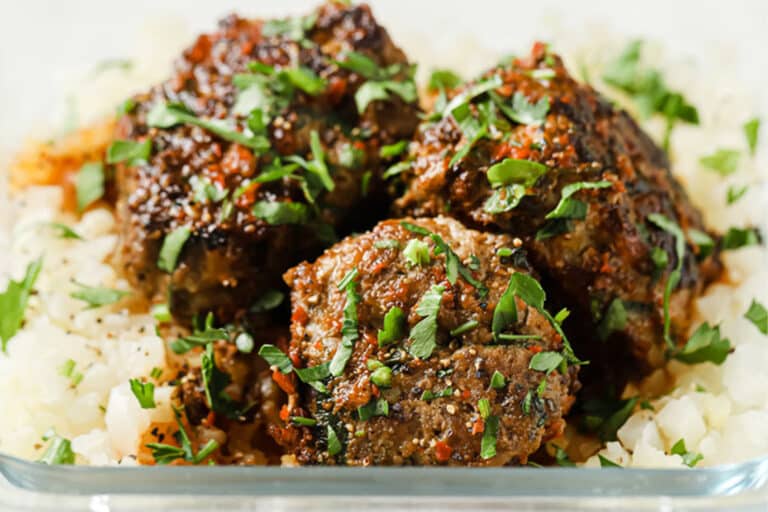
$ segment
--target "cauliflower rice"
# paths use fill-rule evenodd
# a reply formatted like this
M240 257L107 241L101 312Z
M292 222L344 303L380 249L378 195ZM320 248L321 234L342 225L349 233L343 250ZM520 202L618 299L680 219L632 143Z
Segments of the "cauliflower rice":
M43 255L44 264L26 313L26 324L8 344L8 354L0 354L0 451L27 459L38 459L48 444L41 439L50 429L70 440L79 464L134 464L141 436L152 422L173 422L170 400L172 386L157 386L155 393L157 409L141 409L127 384L130 378L146 377L167 367L164 341L156 335L152 316L133 312L120 303L89 310L69 295L78 283L127 290L129 285L118 277L108 261L117 241L115 218L108 209L95 209L78 218L62 210L62 188L33 186L0 201L0 218L11 224L0 227L0 290L5 288L8 277L19 279L28 263ZM703 455L697 467L737 462L768 455L768 338L743 316L753 299L768 305L768 249L754 246L724 253L729 283L713 285L697 302L695 327L705 320L713 325L720 323L723 336L729 338L735 349L720 367L710 363L688 366L675 361L625 391L625 396L642 395L651 407L638 409L618 432L618 441L603 445L598 454L625 467L686 467L681 456L669 454L673 445L682 438L688 451ZM700 168L699 157L719 147L744 148L741 124L754 115L747 104L720 84L699 80L702 72L671 65L664 75L699 108L701 126L678 125L672 137L674 170L711 227L724 232L730 226L756 225L765 230L768 223L765 149L755 158L743 158L738 172L724 178ZM110 70L89 81L88 88L80 92L81 119L96 119L130 93L162 77L163 71L178 45L174 37L166 36L173 43L151 47L154 57L128 71ZM569 56L571 70L586 62L597 67L623 45L590 43L587 50ZM729 184L751 185L744 198L727 206L724 192ZM70 227L85 240L63 239L44 223L59 222ZM651 121L644 126L657 137L663 127ZM420 58L423 52L413 54L422 64L422 74L434 60ZM597 453L583 465L600 466ZM564 51L573 46L554 41L555 48ZM480 54L465 47L460 54ZM611 92L598 82L597 89Z

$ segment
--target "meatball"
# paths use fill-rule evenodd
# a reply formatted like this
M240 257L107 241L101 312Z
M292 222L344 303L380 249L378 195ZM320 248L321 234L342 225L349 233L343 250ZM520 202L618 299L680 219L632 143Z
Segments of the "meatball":
M421 126L411 150L411 168L402 174L406 189L395 205L397 214L419 216L451 215L474 229L520 235L544 286L559 304L572 310L571 332L578 355L593 362L588 369L601 377L624 377L663 365L666 351L682 341L690 326L692 302L705 286L719 276L721 269L718 254L705 244L699 247L693 241L710 238L700 215L670 171L666 154L645 134L625 111L619 110L588 85L578 83L568 74L560 58L538 43L529 56L489 70L480 79L449 92L447 101ZM672 291L669 301L663 300L668 283ZM675 248L679 238L684 244L681 251Z
M170 296L171 311L181 321L212 311L220 319L228 320L271 288L281 286L280 275L293 264L316 255L339 234L375 221L387 208L380 173L393 159L380 157L380 148L410 137L418 124L418 109L412 69L402 51L396 47L366 5L348 6L341 2L329 2L307 16L281 20L246 20L233 15L223 20L217 32L202 35L181 55L169 80L127 101L116 131L117 145L110 151L108 162L117 163L118 211L122 229L117 259L127 278L150 298Z
M383 221L366 234L349 237L326 251L314 264L305 262L287 272L285 278L292 290L290 362L283 370L294 368L297 391L288 401L287 423L279 438L293 450L299 462L350 465L522 465L544 440L560 435L577 386L576 361L561 333L558 321L543 308L544 293L530 274L524 255L511 237L468 230L455 220L441 217Z

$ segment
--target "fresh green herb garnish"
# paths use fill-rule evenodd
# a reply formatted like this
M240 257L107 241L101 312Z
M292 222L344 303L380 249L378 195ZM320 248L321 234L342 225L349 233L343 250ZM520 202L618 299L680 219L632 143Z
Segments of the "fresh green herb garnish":
M570 459L566 451L560 447L554 444L555 452L555 461L559 466L564 467L573 467L576 465Z
M293 370L293 366L291 360L285 353L275 346L270 344L265 344L260 347L258 354L260 356L267 361L270 366L275 366L284 374L288 374Z
M272 289L267 290L250 306L249 311L256 313L259 313L273 310L282 304L285 297L284 293L278 290Z
M40 224L57 232L57 237L63 239L67 239L84 240L82 236L69 227L64 224L55 222L48 222Z
M130 140L114 140L107 149L106 158L107 163L112 164L126 162L132 167L148 160L152 150L152 140L148 138L142 142L138 142Z
M614 467L618 468L623 467L618 464L614 462L600 454L598 454L598 456L601 468L610 467Z
M262 36L269 37L281 36L289 40L295 41L305 44L310 44L306 39L306 33L312 30L315 25L317 18L317 14L312 14L307 16L268 20L264 22L261 30Z
M327 448L329 456L334 456L338 454L342 451L342 445L336 432L330 425L327 425Z
M537 371L544 372L548 374L557 369L564 361L564 357L559 352L544 351L535 354L531 359L529 363L529 369Z
M703 259L710 255L713 251L715 246L715 241L705 232L694 228L687 230L687 234L691 242L698 248L698 252L697 256L699 259Z
M534 394L530 389L526 394L522 403L521 408L524 415L529 416L530 414L531 402L532 404Z
M757 230L753 228L740 228L730 227L722 239L722 250L732 250L741 248L747 246L760 244L760 237Z
M561 194L561 198L555 209L548 213L545 217L547 219L572 219L583 220L586 216L588 209L587 203L570 197L580 190L590 189L588 190L608 188L614 185L608 181L598 181L596 182L579 182L570 184L563 187Z
M342 339L330 363L330 371L333 376L339 376L343 374L345 366L352 354L354 344L359 337L358 328L358 321L357 306L360 300L360 297L357 292L357 284L356 280L358 273L357 267L346 273L346 275L338 285L338 289L346 289L346 302L343 313Z
M528 101L525 95L518 91L514 95L512 101L512 105L510 106L502 101L498 101L501 96L493 95L494 99L497 99L497 104L504 114L515 122L525 125L539 125L543 123L550 108L550 101L548 96L544 96L538 100L535 104Z
M24 278L20 281L10 280L5 291L0 294L0 341L2 345L2 352L6 353L8 342L16 333L23 323L25 313L30 295L41 270L43 261L41 257L29 264L26 268Z
M293 424L303 426L316 426L318 422L317 423L317 419L298 416L293 416L289 419Z
M103 166L100 162L85 163L78 172L75 178L75 183L78 211L81 212L104 195L105 179Z
M161 443L149 443L144 445L150 449L157 464L164 465L178 459L182 459L193 464L199 464L214 452L219 446L218 442L214 439L210 440L195 454L190 439L182 422L179 410L174 408L174 413L179 429L174 436L180 444L180 447Z
M198 203L205 204L210 202L215 204L221 202L227 197L228 191L213 184L208 177L203 177L193 176L190 180L194 200Z
M622 300L616 297L609 305L597 329L598 338L602 341L604 341L609 337L612 332L621 331L626 327L627 319L627 313Z
M503 186L516 184L528 187L533 186L539 178L541 176L548 171L548 166L534 161L507 158L502 161L490 167L487 172L487 178L492 187L497 188Z
M375 369L371 374L370 379L372 383L379 387L386 388L391 387L392 375L392 371L389 367L381 365L383 366Z
M373 243L375 248L380 249L399 249L400 244L397 240L391 239L386 239L384 240L379 240Z
M495 74L494 76L478 82L474 84L455 96L451 101L446 104L442 112L443 117L453 113L456 108L463 104L471 102L475 98L489 92L502 86L503 84L501 77Z
M693 468L699 462L704 459L701 454L687 451L684 440L685 439L681 438L673 445L669 454L678 455L683 459L683 463L689 467Z
M363 113L371 102L379 100L387 100L392 92L408 104L417 100L417 92L414 82L410 80L402 82L398 82L393 80L385 80L383 81L367 81L359 88L355 94L355 99L357 107L359 113Z
M664 325L663 330L664 339L671 350L675 347L675 343L670 334L671 328L670 301L672 292L679 282L681 278L681 274L685 251L685 237L680 227L673 221L661 214L653 213L648 215L647 219L661 229L674 236L677 262L675 268L668 277L665 289L663 300Z
M75 455L72 450L70 440L55 434L49 437L51 441L48 447L41 457L37 462L50 465L71 465L75 463Z
M301 369L297 368L293 369L301 381L305 383L310 383L323 380L331 376L330 369L330 363L323 363L316 366Z
M750 153L752 155L754 155L756 151L758 142L760 125L760 118L753 118L748 121L743 125L743 129Z
M190 227L182 226L175 229L165 237L159 254L157 264L159 269L171 274L176 268L179 256L184 246L191 234Z
M496 370L492 375L490 381L490 387L494 389L503 389L506 385L506 380L503 374Z
M384 346L395 342L402 338L405 334L406 328L406 321L407 319L402 309L394 305L385 315L383 321L383 328L378 331L378 337L377 337L379 346Z
M481 441L481 448L480 455L482 459L487 460L493 458L496 454L496 447L499 423L499 418L496 416L488 416L485 420L484 432Z
M130 295L131 292L100 287L92 287L76 282L73 283L80 288L78 291L70 293L70 297L87 303L89 309L95 308L115 303Z
M452 396L453 392L452 387L447 387L441 391L435 392L428 390L423 391L422 395L421 395L420 399L424 401L431 401L435 399L442 398L446 398Z
M395 164L386 169L382 175L382 179L388 179L392 177L400 174L410 169L412 165L412 163L408 161L403 161Z
M480 415L483 419L487 419L490 415L491 411L491 408L489 400L485 398L478 400L477 407L478 411Z
M759 302L757 300L753 299L748 310L743 316L755 325L761 333L768 335L768 312L764 306Z
M726 196L728 206L729 205L733 204L743 197L748 190L748 186L746 185L741 186L733 185L729 185Z
M139 404L142 409L151 409L156 407L154 396L155 385L151 382L143 383L138 379L133 378L129 380L130 387Z
M239 415L233 400L225 390L231 381L230 376L219 369L215 362L214 347L212 342L206 345L205 350L201 356L201 372L205 394L209 406L214 412L224 414L230 418L234 418Z
M712 154L700 158L699 162L702 166L723 176L727 176L733 174L737 170L740 158L740 152L732 149L719 149Z
M721 364L726 358L731 349L730 341L726 338L721 338L719 326L712 327L706 321L695 330L682 349L673 353L673 358L688 364L698 364L704 362L711 362L717 365Z
M526 188L522 185L509 185L494 189L492 194L488 199L484 205L484 210L489 213L493 214L504 213L512 210L517 207L522 199L526 194Z
M397 142L390 145L385 145L380 148L379 154L381 158L393 158L400 155L408 149L409 141L407 140L402 140Z
M169 128L179 124L189 124L197 126L208 131L225 140L243 145L251 149L257 154L265 153L270 147L269 140L263 135L258 135L251 133L237 131L230 121L217 119L213 120L202 119L189 112L183 104L177 103L157 103L147 115L147 123L150 127Z
M306 204L296 202L278 201L265 201L257 201L253 206L252 211L253 215L265 221L271 225L300 224L304 224L309 221L310 211Z
M584 402L583 407L585 414L582 421L583 425L586 429L597 433L599 438L603 441L615 441L617 438L616 434L618 430L626 421L632 413L638 401L638 397L633 397L625 400L588 400Z
M417 239L410 239L402 253L410 266L424 266L429 264L430 262L429 246L421 240Z
M157 380L162 376L163 372L162 368L157 367L153 367L153 368L150 373L150 377L156 380Z
M462 78L455 72L449 69L436 69L431 72L428 82L428 89L431 91L446 90L455 88L463 82Z
M313 159L308 161L301 157L294 155L285 158L290 161L299 165L307 171L316 176L328 191L332 191L336 187L330 175L328 167L325 162L325 155L317 131L313 130L310 135L310 143Z
M357 411L360 421L366 421L375 416L388 416L389 412L389 403L383 399L376 399L378 400L373 400L364 406L358 407Z
M217 340L229 340L229 331L224 328L215 328L213 325L214 318L212 313L207 314L203 325L201 327L195 317L193 333L189 336L177 339L170 343L170 347L173 352L178 354L182 354L187 352L196 346L205 346Z
M118 105L116 112L118 116L123 116L129 114L134 111L137 105L136 101L132 98L128 98Z
M476 320L468 320L450 331L450 336L455 337L459 336L468 332L474 329L479 326L479 322Z
M425 359L430 357L436 345L436 338L438 326L437 319L444 289L441 285L433 285L422 297L416 309L417 314L423 317L411 330L410 335L412 342L408 349L409 353L416 358Z
M151 307L150 313L157 322L163 323L167 323L172 321L172 315L170 311L169 307L167 303L160 304L156 304Z

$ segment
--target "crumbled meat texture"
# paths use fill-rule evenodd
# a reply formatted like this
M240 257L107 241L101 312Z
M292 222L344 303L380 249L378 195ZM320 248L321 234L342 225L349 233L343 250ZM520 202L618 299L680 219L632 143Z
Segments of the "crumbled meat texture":
M585 371L594 376L622 379L664 365L665 358L663 293L669 274L677 264L674 237L646 220L651 213L662 213L686 231L693 228L706 232L701 216L670 172L666 154L645 134L625 111L619 110L588 85L577 83L567 72L558 56L551 54L544 44L536 44L530 56L488 71L483 78L500 77L503 85L493 92L507 99L520 92L531 104L548 97L551 106L542 125L512 123L508 133L480 140L464 160L450 166L451 157L467 142L452 115L421 125L412 148L413 167L402 175L407 189L394 208L399 215L432 216L446 213L479 230L519 235L550 296L574 312L564 327L572 335L577 355L593 362ZM671 296L671 333L679 344L690 327L692 302L705 286L720 276L721 266L718 253L700 259L696 246L688 239L680 283ZM494 192L487 178L488 167L507 158L530 160L545 164L549 168L516 207L504 213L488 213L484 205ZM566 232L537 241L537 230L556 225L544 217L557 206L563 188L572 182L608 180L611 188L578 191L573 197L589 204L586 219L567 221ZM627 314L626 324L601 342L596 331L614 298L621 300ZM658 276L650 252L658 246L668 254L668 263ZM449 99L468 89L469 85L449 93Z
M575 367L547 374L529 369L530 358L539 351L561 351L564 342L543 315L517 298L518 321L505 332L541 337L494 345L491 332L493 313L514 272L527 272L524 254L515 250L512 256L497 256L497 249L515 247L511 237L468 230L452 218L406 220L440 235L489 292L484 296L461 276L452 285L447 278L444 254L436 254L433 238L413 233L396 220L383 221L367 234L350 237L327 250L315 263L303 263L289 271L285 277L292 290L291 358L298 367L312 367L330 361L340 344L347 293L336 286L351 269L358 269L356 291L359 295L357 340L343 374L325 381L329 394L322 394L302 384L298 395L289 399L290 415L317 418L317 427L302 427L287 423L280 436L284 444L290 443L299 462L358 465L500 465L523 464L545 439L560 435L577 386ZM422 318L415 309L432 285L444 286L437 320L436 347L429 358L417 359L409 354L408 333ZM500 418L495 458L481 458L483 420L477 408L480 399L489 399L492 415ZM380 348L376 336L388 311L395 306L401 308L407 320L404 337ZM403 252L410 240L420 240L429 246L430 262L422 265L410 265ZM367 360L378 360L392 369L391 388L373 385ZM389 403L389 415L361 420L356 409L381 398ZM330 424L344 447L339 455L328 456L327 429ZM450 331L472 319L479 325L466 333L450 336ZM441 392L451 387L452 395L429 401L421 398L424 391ZM502 389L490 388L490 379L496 370L507 378ZM536 390L544 378L547 385L540 396ZM530 409L525 413L526 394L531 396Z
M277 423L280 408L285 400L285 395L275 384L265 361L254 352L250 354L240 353L233 344L222 341L216 343L214 350L216 365L231 381L224 391L242 413L237 416L229 417L225 414L212 412L207 399L200 366L187 366L180 371L177 400L184 412L199 445L204 445L203 437L216 439L221 447L216 453L216 462L224 464L260 465L279 463L281 451L268 434L270 425ZM286 337L283 330L270 329L260 334L259 341L282 344L279 340Z
M230 16L221 22L218 32L202 35L177 60L171 79L134 98L135 108L119 120L115 138L141 141L152 139L153 151L147 163L117 165L116 177L119 189L118 212L123 231L117 259L126 277L149 297L165 298L170 288L172 311L178 320L187 321L194 315L214 311L219 319L231 318L236 310L247 306L269 288L281 285L280 275L293 264L319 253L327 239L328 225L342 234L362 224L374 222L387 210L380 173L389 164L379 157L380 146L411 137L419 119L417 102L407 103L396 94L370 103L362 115L357 112L354 96L367 78L336 65L351 51L362 53L383 69L398 65L393 81L409 80L410 67L403 52L395 46L366 5L349 6L330 1L307 18L303 40L291 32L263 35L267 22ZM180 103L198 118L234 121L241 130L246 126L246 114L232 112L239 95L232 77L249 71L246 65L255 61L280 69L308 68L325 81L325 89L314 97L297 88L287 105L279 107L266 128L271 150L261 156L245 146L227 141L202 128L188 124L162 129L148 126L147 113L160 102ZM297 155L311 160L310 132L317 131L336 188L319 194L313 220L306 224L271 225L251 213L257 201L308 202L298 180L287 177L267 183L250 183L236 199L233 193L250 179L257 177L275 156ZM182 225L191 228L192 234L182 250L177 268L170 276L158 270L157 258L165 236ZM227 196L225 200L195 199L194 180L206 181ZM362 191L366 171L372 172L366 197Z

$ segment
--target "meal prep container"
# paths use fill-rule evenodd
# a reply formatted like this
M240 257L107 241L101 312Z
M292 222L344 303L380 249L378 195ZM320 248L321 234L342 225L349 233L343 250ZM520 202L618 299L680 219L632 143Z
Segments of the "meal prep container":
M282 510L333 509L378 510L418 508L448 510L499 509L503 508L549 510L768 510L768 457L740 464L689 470L601 468L445 468L423 467L391 468L376 467L360 468L308 467L303 468L202 466L106 467L51 466L0 455L0 471L7 481L0 483L0 505L17 510L73 510L87 508L94 510L184 510L233 509Z

